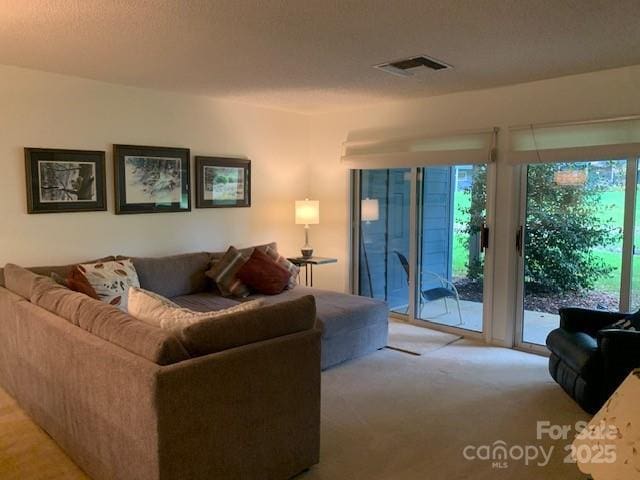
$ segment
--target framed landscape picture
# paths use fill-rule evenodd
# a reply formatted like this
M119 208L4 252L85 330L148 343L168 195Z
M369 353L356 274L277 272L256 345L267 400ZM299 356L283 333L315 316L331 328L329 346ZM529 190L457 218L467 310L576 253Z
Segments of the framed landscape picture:
M185 212L191 210L190 187L190 150L185 148L121 145L114 145L116 214L156 213L163 212Z
M196 156L196 208L251 207L251 161L245 159Z
M106 199L105 152L101 151L69 150L59 149L25 148L25 158L28 214L49 213L95 211L103 211L107 209Z

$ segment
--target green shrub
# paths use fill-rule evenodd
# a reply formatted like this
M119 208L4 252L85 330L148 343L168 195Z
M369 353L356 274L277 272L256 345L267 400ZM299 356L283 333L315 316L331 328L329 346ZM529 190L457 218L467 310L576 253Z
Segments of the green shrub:
M613 220L604 214L606 207L601 201L602 194L609 185L593 182L576 186L558 186L554 180L554 173L564 168L564 164L538 164L529 167L528 176L527 215L524 241L525 267L525 285L528 292L564 293L593 289L596 282L611 274L614 269L594 254L594 249L619 244L621 237L621 230L609 227ZM461 210L469 217L464 231L468 234L467 248L481 230L486 217L486 167L474 167L473 183L467 190L471 197L470 206ZM473 254L473 249L469 248L468 278L479 282L483 276L483 258Z

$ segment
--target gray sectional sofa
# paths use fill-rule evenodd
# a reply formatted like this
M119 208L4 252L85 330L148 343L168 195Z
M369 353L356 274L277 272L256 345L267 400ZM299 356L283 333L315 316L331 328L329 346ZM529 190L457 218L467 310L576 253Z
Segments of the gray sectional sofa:
M386 346L388 309L384 303L361 297L300 287L264 299L268 305L252 312L227 317L208 331L201 326L191 332L194 342L185 343L165 331L138 321L113 307L56 284L48 277L54 272L64 277L73 266L31 268L29 272L16 266L0 272L0 383L15 399L65 450L94 479L287 479L319 462L320 370ZM132 258L142 286L193 310L206 311L224 308L243 300L220 297L204 273L221 254L205 252L158 258ZM198 341L204 342L209 350L198 349Z

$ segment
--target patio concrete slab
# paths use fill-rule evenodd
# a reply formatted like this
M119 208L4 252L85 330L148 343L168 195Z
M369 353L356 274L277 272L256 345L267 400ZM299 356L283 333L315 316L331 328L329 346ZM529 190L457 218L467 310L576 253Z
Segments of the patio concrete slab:
M445 308L444 300L436 301L422 305L419 318L438 324L457 327L477 332L482 332L483 316L483 303L461 300L460 307L463 323L460 323L456 302L448 299L447 303L449 312ZM524 342L545 345L546 338L550 331L558 327L559 323L559 315L550 313L525 310L523 336ZM406 314L406 306L391 309L397 313Z

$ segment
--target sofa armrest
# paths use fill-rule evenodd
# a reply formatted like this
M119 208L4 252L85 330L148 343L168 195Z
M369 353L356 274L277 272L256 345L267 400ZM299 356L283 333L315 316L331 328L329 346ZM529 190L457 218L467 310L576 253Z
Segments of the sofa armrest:
M213 318L196 323L183 329L180 336L182 342L192 356L200 356L218 352L299 332L313 329L316 322L316 308L314 296L307 295L297 299Z
M289 478L318 462L319 455L320 401L320 331L313 329L218 352L161 368L159 376L157 401L160 443L160 469L165 479L200 478Z
M120 347L104 340L0 287L0 382L34 421L48 433L84 471L94 478L141 478L157 480L157 415L155 409L156 380L159 366Z
M605 377L611 388L611 393L620 384L633 369L640 367L640 332L634 331L615 329L605 329L598 332L597 336L598 346L604 359Z
M612 324L628 315L627 313L619 312L613 312L573 307L559 308L560 320L560 328L573 332L583 332L595 336L599 330Z

